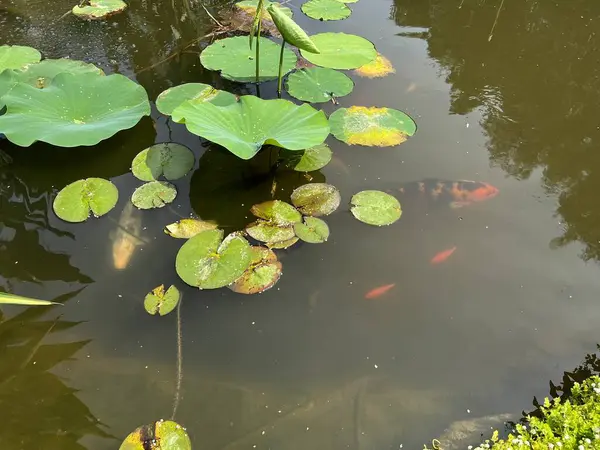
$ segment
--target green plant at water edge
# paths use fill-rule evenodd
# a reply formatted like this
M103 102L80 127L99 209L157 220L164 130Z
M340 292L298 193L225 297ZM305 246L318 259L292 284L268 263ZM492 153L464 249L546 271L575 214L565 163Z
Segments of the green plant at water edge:
M9 305L41 306L56 305L61 303L49 301L30 298L3 292L0 292L0 305L4 304Z

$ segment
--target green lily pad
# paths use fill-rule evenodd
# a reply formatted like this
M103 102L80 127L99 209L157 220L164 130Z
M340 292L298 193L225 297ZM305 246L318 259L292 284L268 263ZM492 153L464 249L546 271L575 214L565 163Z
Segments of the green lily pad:
M20 69L30 64L38 62L41 60L41 53L37 50L31 47L14 45L16 46L2 45L0 48L0 74L6 69Z
M412 118L402 111L386 108L353 106L349 108L341 108L332 113L329 119L332 133L337 139L351 145L378 146L382 147L400 145L416 132L416 125Z
M64 187L57 195L53 203L53 207L54 211L59 218L65 221L74 223L83 222L92 214L96 217L104 215L114 208L118 200L118 191L115 185L108 180L100 178L89 178L76 181Z
M129 129L138 123L143 116L150 114L150 105L144 88L122 75L99 76L94 73L75 74L59 73L48 87L40 89L24 83L20 83L13 87L11 91L2 98L8 109L6 114L0 116L0 131L12 142L21 146L31 146L36 140L63 147L88 146L94 145L112 136L121 130Z
M254 205L251 209L252 214L261 219L273 222L279 225L291 225L302 220L302 216L298 211L298 210L288 203L278 200L273 200Z
M339 0L310 0L302 5L301 9L310 18L323 21L340 20L348 18L352 12L345 4Z
M267 247L270 249L286 249L292 246L298 242L299 238L295 235L293 238L283 241L271 243L266 243Z
M276 7L273 3L266 8L282 37L289 44L309 52L315 53L319 53L319 50L311 39L301 27L291 18L282 12L280 8Z
M317 216L328 215L332 213L338 208L341 201L341 196L339 191L335 186L324 183L311 183L299 187L294 190L291 195L292 204L303 214L309 216Z
M321 52L316 54L300 50L302 56L310 62L318 66L336 69L355 69L375 60L377 56L377 52L373 44L369 41L359 36L343 33L321 33L310 37Z
M180 425L173 421L160 420L150 424L139 427L127 436L119 448L119 450L191 450L192 448L190 439L185 429Z
M370 190L366 190L358 193L353 196L351 200L351 213L361 222L371 225L380 226L389 225L399 220L402 214L401 206L398 200L394 197L382 191Z
M309 172L318 170L326 166L331 161L333 153L327 144L324 143L310 148L303 151L288 151L284 150L280 154L283 158L285 165L299 172Z
M325 114L306 104L299 106L284 99L265 100L250 95L240 96L239 102L225 107L218 107L210 103L197 103L185 102L172 113L175 121L184 120L187 128L191 132L224 147L242 159L249 159L256 155L263 145L268 144L292 150L300 150L323 143L329 134L329 126Z
M156 99L156 106L159 112L165 115L171 115L174 109L186 101L191 100L202 102L210 102L218 106L225 106L236 102L236 96L226 91L218 90L209 85L201 83L186 83L163 91Z
M240 277L250 265L251 257L250 244L238 233L233 233L223 239L224 232L218 229L202 232L186 241L179 251L176 258L176 270L181 279L188 284L203 289L214 289L229 285Z
M263 247L257 246L253 246L251 249L252 260L250 265L240 278L227 287L236 293L249 294L254 294L263 292L272 287L276 284L280 277L282 272L282 264L277 259L277 257L273 251Z
M293 228L293 224L288 224L284 225L262 220L259 220L248 225L245 230L248 235L258 241L270 244L279 243L293 239L296 236Z
M216 229L218 225L212 221L205 221L189 218L191 219L183 219L177 222L170 224L165 227L164 232L170 236L175 238L188 239L204 231Z
M73 14L84 19L94 20L103 19L123 11L127 8L127 4L121 0L88 0L88 1L86 6L75 6L72 10Z
M140 209L146 209L161 208L170 203L176 198L177 192L175 186L167 182L157 181L153 181L144 184L136 189L133 193L131 199L132 204Z
M329 228L326 222L321 219L313 217L304 217L303 222L295 223L294 228L295 232L298 237L305 242L314 244L326 242L329 236Z
M254 82L256 78L256 72L255 49L250 49L247 36L238 36L218 40L204 49L200 56L201 63L207 69L221 72L221 76L227 79L240 82ZM280 46L266 38L260 37L260 61L259 82L278 79ZM282 74L286 74L296 67L297 57L290 49L284 49L283 70Z
M353 81L347 75L332 69L316 67L297 70L288 77L286 86L290 95L300 100L313 103L328 102L335 98L345 96L351 93L354 87ZM338 0L330 0L338 4Z
M186 147L180 144L169 142L154 145L138 153L132 163L132 172L135 177L143 181L152 181L156 180L162 175L168 180L175 180L183 177L190 171L195 162L194 154Z
M178 289L173 285L168 288L165 293L164 285L160 285L147 294L144 300L144 307L147 312L152 315L159 314L163 316L174 310L180 299L181 295Z

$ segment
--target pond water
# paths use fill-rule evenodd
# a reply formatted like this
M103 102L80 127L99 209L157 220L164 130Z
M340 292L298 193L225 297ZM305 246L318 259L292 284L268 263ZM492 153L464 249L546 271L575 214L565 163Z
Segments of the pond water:
M0 449L114 449L136 426L171 415L176 381L177 342L175 313L160 319L145 313L143 295L160 283L182 288L183 378L176 419L187 428L196 449L373 449L421 448L454 422L510 413L515 420L535 396L547 396L547 383L578 364L597 343L600 241L600 62L597 57L600 4L596 1L359 0L350 19L338 22L315 22L300 13L301 1L291 0L297 22L311 32L342 31L367 37L393 64L397 72L379 80L354 77L356 88L340 105L388 106L408 112L419 125L416 135L397 148L351 147L328 137L336 159L312 178L338 186L344 199L342 207L328 219L332 237L325 245L299 245L280 253L285 273L275 288L257 296L243 296L224 289L203 292L184 285L173 270L180 242L163 234L163 226L193 212L232 232L250 221L248 207L270 198L272 178L257 176L269 155L245 163L167 120L154 109L151 117L93 148L58 149L39 143L25 150L0 140L0 148L12 157L13 163L0 167L0 290L66 302L64 307L29 309L3 307L0 326ZM164 61L196 38L210 33L214 24L199 4L177 0L131 0L128 11L101 24L60 17L73 6L69 1L5 0L0 8L1 43L31 45L50 58L69 57L95 63L107 72L124 73L144 86L152 100L165 89L186 82L204 82L238 94L255 94L255 87L228 82L200 67L197 44ZM176 182L178 197L168 209L133 212L145 243L123 256L125 269L117 271L113 257L114 234L129 193L140 183L129 172L132 157L153 143L172 140L191 147L199 161L193 173ZM500 190L496 197L461 208L426 201L417 189L402 196L403 217L393 226L374 229L353 219L346 201L361 189L394 189L424 179L485 181ZM110 178L119 188L122 198L108 217L76 225L59 221L50 208L56 192L70 182L90 176ZM307 182L302 173L278 177L277 199L288 200L291 189ZM365 299L366 292L389 283L396 286L376 299ZM442 264L430 264L436 253L453 247L457 250ZM275 81L260 86L263 98L275 98ZM229 3L213 1L204 4L215 15ZM330 114L337 107L329 103L322 108ZM486 426L502 426L491 417Z

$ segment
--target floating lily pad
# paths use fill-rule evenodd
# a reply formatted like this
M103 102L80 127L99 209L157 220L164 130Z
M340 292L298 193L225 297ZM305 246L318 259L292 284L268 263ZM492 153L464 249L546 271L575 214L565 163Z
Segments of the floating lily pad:
M378 53L375 60L365 65L358 68L354 72L361 77L374 78L384 77L392 73L395 73L395 70L390 60L384 56Z
M192 448L190 439L185 429L180 425L173 421L168 421L160 420L151 424L141 426L127 436L119 448L119 450L191 450Z
M6 69L20 69L25 67L26 65L38 62L41 60L41 53L37 50L31 47L14 45L16 46L2 45L0 48L0 74Z
M287 43L305 51L315 53L319 53L319 50L311 39L306 33L294 20L283 13L280 8L276 7L274 4L270 4L266 9L267 9L284 40Z
M159 314L163 316L174 310L178 303L181 296L179 290L173 285L168 288L165 293L164 285L160 285L147 294L144 300L144 307L147 312L152 315Z
M298 210L288 203L278 200L273 200L254 205L251 209L252 214L259 218L282 225L291 225L302 220L302 216L298 211Z
M351 14L352 11L340 0L310 0L303 4L301 8L304 13L309 17L316 20L326 21L335 20L340 20L348 18Z
M301 69L296 71L288 77L286 86L290 95L300 100L313 103L326 102L330 101L335 98L345 96L351 93L354 87L353 81L346 75L333 69L314 67L315 68ZM337 3L339 0L330 0Z
M326 166L331 161L333 153L327 144L324 143L310 148L303 151L288 151L284 150L280 154L284 159L285 165L299 172L309 172L318 170Z
M374 45L369 41L359 36L343 33L321 33L310 37L321 52L317 54L301 51L302 56L310 62L318 66L336 69L355 69L375 60L377 55Z
M332 133L337 139L351 145L378 146L382 147L400 145L416 132L416 125L412 118L403 112L395 109L371 107L353 106L349 108L341 108L332 113L329 119Z
M299 240L298 236L294 236L294 237L288 240L282 241L281 242L269 243L266 244L268 248L273 249L286 249L292 246L298 242Z
M338 208L341 201L341 196L339 191L335 186L324 183L311 183L299 187L294 190L291 195L292 204L303 214L309 216L316 216L329 215Z
M108 180L100 178L89 178L76 181L68 185L61 190L56 197L53 203L53 207L54 211L59 218L65 221L74 223L83 222L92 214L97 218L107 213L114 208L118 200L118 191L115 185Z
M183 177L190 171L194 164L195 160L194 154L186 147L180 144L169 142L154 145L138 153L132 163L132 172L135 177L143 181L151 181L156 180L162 175L168 180L175 180Z
M218 229L202 232L186 241L179 251L176 258L176 270L181 279L188 284L203 289L216 289L230 284L238 279L250 265L251 257L250 245L239 233L233 233L223 239L224 232Z
M156 106L159 112L165 115L171 115L174 109L186 101L191 100L199 102L210 102L218 106L225 106L236 102L236 96L226 91L218 90L209 85L201 83L186 83L163 91L156 99Z
M205 221L189 218L191 219L184 219L166 226L164 232L170 236L175 238L188 239L206 230L212 230L217 228L217 224L212 221Z
M103 19L123 11L127 8L127 4L121 0L88 0L86 6L75 6L72 10L73 14L84 19L94 20Z
M200 56L201 64L209 70L220 71L224 78L240 82L254 82L256 78L256 72L255 49L250 49L247 36L238 36L218 40L204 49ZM260 37L260 61L259 82L278 79L280 46L266 38ZM297 57L291 50L285 48L283 59L283 70L282 74L286 74L295 68Z
M351 200L351 213L360 221L370 225L380 226L389 225L400 219L402 213L401 206L396 198L384 192L372 190L366 190L358 193L353 196Z
M273 244L291 240L296 236L293 228L293 224L279 224L263 220L259 220L250 224L246 228L247 234L256 240L262 242Z
M329 127L326 117L322 111L318 111L306 104L299 106L284 99L265 100L250 95L240 96L239 102L225 107L218 107L210 103L198 103L185 102L172 113L175 121L184 120L187 128L190 132L223 146L241 159L250 159L260 150L263 145L268 144L292 150L300 150L323 143L329 134Z
M133 193L131 199L132 203L139 209L146 209L161 208L170 203L175 199L177 192L175 186L167 182L157 181L151 181L153 182L146 183L136 189Z
M21 146L29 146L37 140L62 147L91 146L137 124L143 116L150 114L150 105L144 88L122 75L99 76L94 73L73 74L69 73L59 73L48 87L41 89L20 82L1 98L8 108L8 112L0 117L0 131L12 142Z
M321 219L313 217L304 217L303 222L296 223L294 226L296 236L305 242L314 244L326 242L329 236L329 228L326 222Z
M229 286L229 289L237 293L248 294L254 294L263 292L275 285L281 276L282 270L282 265L277 259L277 257L273 251L263 247L257 246L252 246L251 251L252 259L249 267L239 279Z

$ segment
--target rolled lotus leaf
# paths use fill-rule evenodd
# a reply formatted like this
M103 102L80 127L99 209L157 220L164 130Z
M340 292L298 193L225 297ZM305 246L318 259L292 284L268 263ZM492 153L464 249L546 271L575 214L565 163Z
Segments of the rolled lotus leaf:
M302 50L312 53L320 54L320 50L316 46L310 38L298 24L292 19L286 15L279 9L270 4L267 9L273 20L277 28L286 42Z

